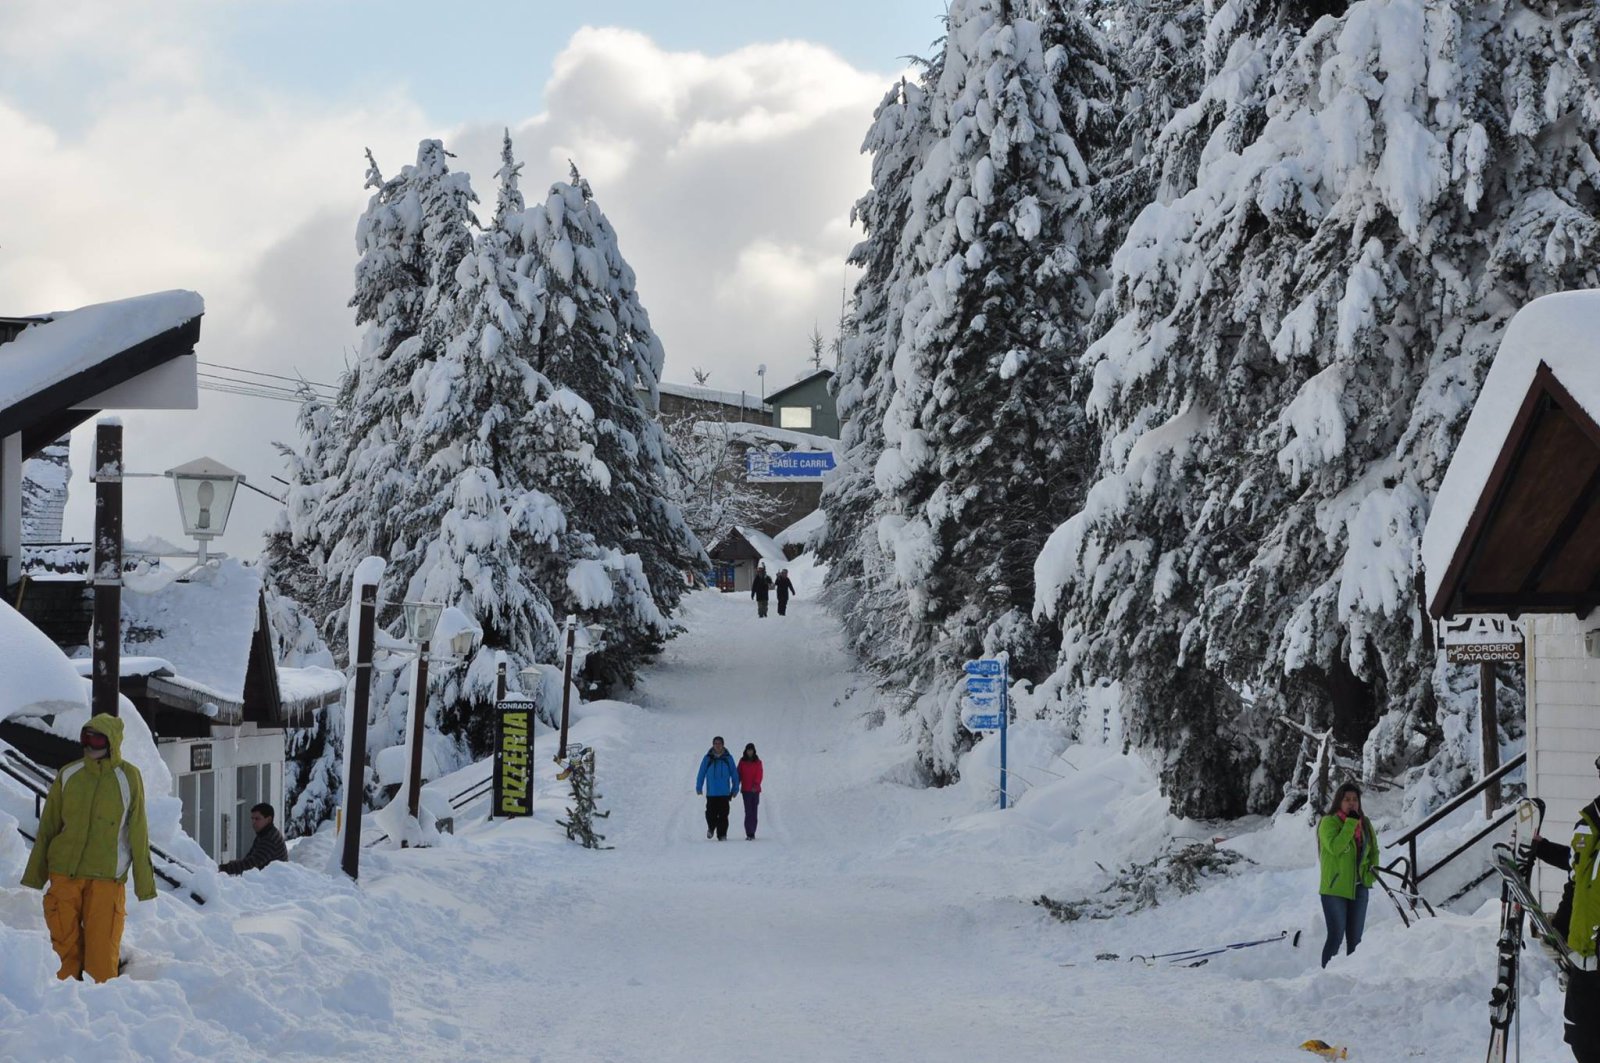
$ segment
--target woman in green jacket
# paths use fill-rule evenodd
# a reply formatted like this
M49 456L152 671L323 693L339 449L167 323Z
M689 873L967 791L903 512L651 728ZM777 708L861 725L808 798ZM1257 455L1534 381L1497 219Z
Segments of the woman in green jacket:
M1322 955L1322 966L1326 967L1343 942L1348 954L1353 953L1360 942L1364 928L1369 890L1376 880L1378 841L1375 829L1361 811L1361 790L1355 783L1346 783L1339 788L1328 811L1318 823L1321 901L1327 928L1327 936Z

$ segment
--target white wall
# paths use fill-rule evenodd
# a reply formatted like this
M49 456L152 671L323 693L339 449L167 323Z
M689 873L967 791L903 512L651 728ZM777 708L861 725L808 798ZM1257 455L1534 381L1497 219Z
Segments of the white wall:
M212 781L215 797L212 813L216 842L213 856L219 863L242 857L249 848L240 849L238 843L239 808L238 769L243 766L271 765L271 779L266 800L278 810L278 820L282 819L282 793L284 765L284 733L281 729L258 730L254 724L246 724L239 728L217 728L211 737L200 739L185 738L158 741L157 747L173 778L174 796L183 797L183 777L191 774L191 747L210 744L212 752ZM259 798L250 798L244 811L248 816L248 805L254 805Z
M1579 810L1600 793L1600 778L1593 763L1600 752L1600 659L1586 656L1582 636L1586 624L1595 624L1599 618L1582 621L1571 615L1536 615L1523 617L1530 637L1527 676L1529 793L1547 802L1543 835L1564 844L1569 843ZM1541 863L1536 882L1545 908L1553 913L1566 877Z

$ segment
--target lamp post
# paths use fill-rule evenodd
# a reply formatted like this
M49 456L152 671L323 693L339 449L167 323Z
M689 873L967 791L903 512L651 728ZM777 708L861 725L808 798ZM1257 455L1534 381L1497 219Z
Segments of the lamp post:
M122 583L122 428L119 418L104 418L96 426L95 470L92 478L95 483L94 549L92 579L94 594L91 701L93 713L117 716L119 712L121 591Z
M577 627L577 616L570 613L565 624L565 653L563 669L563 682L560 736L556 760L565 760L567 753L567 744L571 682ZM586 642L584 657L591 651L600 647L605 628L603 624L585 625Z
M406 799L408 814L414 820L419 818L427 695L428 668L432 643L437 642L446 648L448 655L443 661L458 661L471 655L483 632L459 609L432 602L407 601L402 604L407 639L414 647L415 657L412 676L412 713L407 735L407 762Z
M417 647L412 676L412 716L408 733L408 785L407 806L409 817L417 819L419 810L424 719L427 699L426 693L429 648L443 610L442 603L408 601L403 603L407 640Z

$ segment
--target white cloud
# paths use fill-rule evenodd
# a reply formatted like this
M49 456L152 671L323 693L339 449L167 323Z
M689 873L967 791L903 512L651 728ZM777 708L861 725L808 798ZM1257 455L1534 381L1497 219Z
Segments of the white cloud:
M356 336L347 304L355 220L365 202L362 150L370 145L387 174L413 159L417 139L442 135L490 206L501 130L510 123L530 200L577 161L614 223L668 354L667 379L689 379L689 366L709 367L715 386L756 390L755 363L766 362L780 380L803 366L814 319L828 332L837 316L844 255L859 236L848 228L849 207L865 188L869 170L857 150L888 75L863 73L820 46L796 42L751 46L720 56L667 51L635 31L587 28L576 33L554 63L542 112L529 118L515 99L486 102L484 121L453 131L430 128L419 103L398 90L387 98L323 101L233 84L214 62L207 25L230 5L190 0L88 6L73 0L13 0L0 15L0 41L24 29L35 33L34 69L65 60L94 65L113 91L90 92L75 122L0 89L0 196L10 207L0 227L0 313L39 312L171 287L195 288L207 297L200 358L331 382ZM281 470L271 440L293 440L293 406L203 393L199 412L126 416L130 466L157 471L205 453L244 469L256 483ZM178 536L171 501L158 485L128 490L130 532ZM252 555L275 506L245 494L224 548ZM80 489L69 513L69 531L87 532L88 492ZM160 44L162 77L121 40ZM85 467L88 432L75 438L77 468ZM18 58L0 45L0 63Z

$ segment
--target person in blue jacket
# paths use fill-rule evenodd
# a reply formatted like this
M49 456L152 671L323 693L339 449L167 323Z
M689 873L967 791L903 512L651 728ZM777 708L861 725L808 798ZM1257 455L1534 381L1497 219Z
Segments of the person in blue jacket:
M703 757L696 780L696 794L705 793L706 800L707 839L726 840L728 829L731 799L739 793L739 777L736 762L725 746L722 736L715 736L709 751Z

